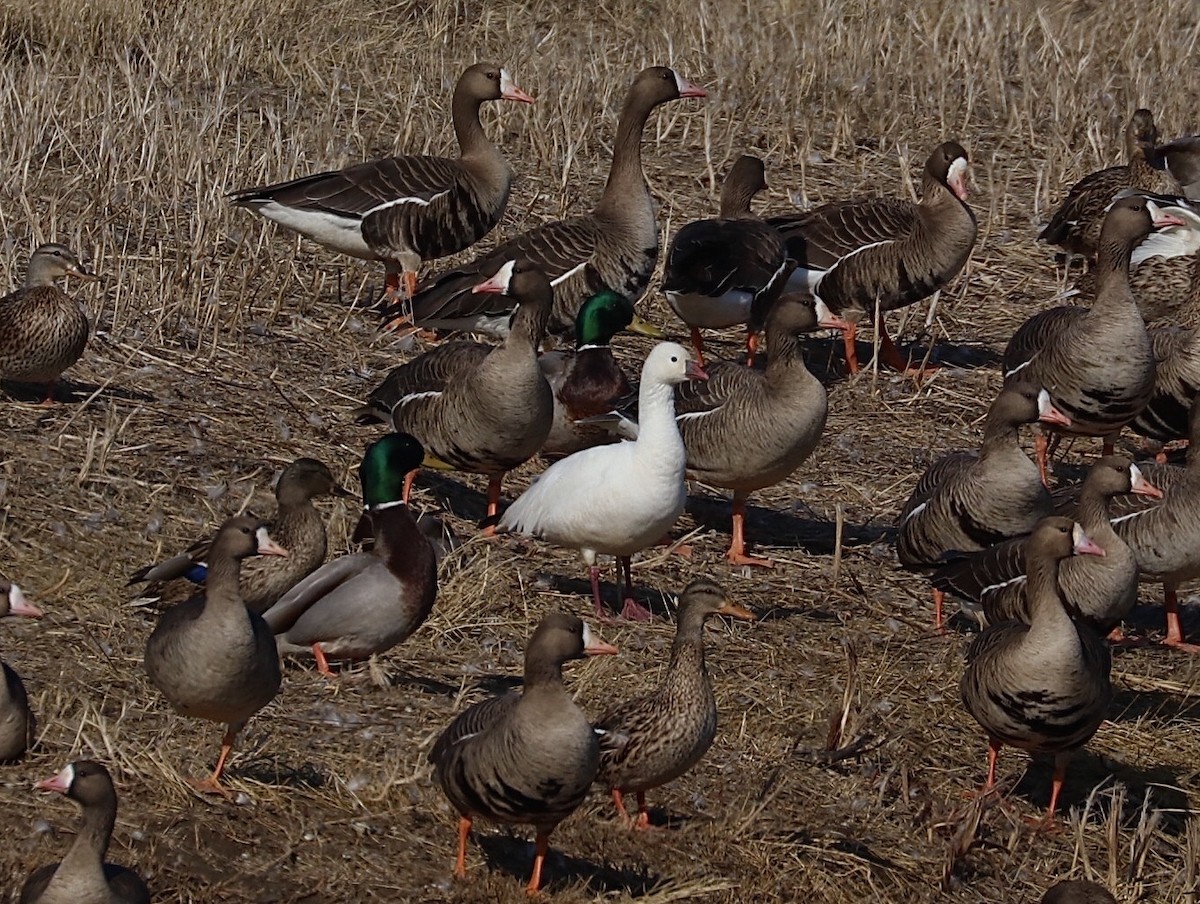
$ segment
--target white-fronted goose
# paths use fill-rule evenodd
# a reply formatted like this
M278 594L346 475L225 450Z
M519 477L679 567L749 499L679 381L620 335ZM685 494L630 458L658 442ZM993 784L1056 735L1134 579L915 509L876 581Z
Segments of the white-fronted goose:
M238 190L230 195L233 204L246 207L335 251L363 259L383 262L387 269L388 302L405 279L406 297L412 296L421 262L461 252L484 236L499 222L507 203L514 174L498 148L487 137L478 116L481 104L500 99L531 103L533 99L515 85L506 70L494 64L482 63L469 67L456 82L450 111L461 156L457 158L411 155L375 160L274 185Z
M472 288L512 258L529 260L550 277L555 289L555 303L550 325L552 332L570 334L579 307L587 298L608 288L636 302L646 289L658 257L658 228L653 201L642 169L641 136L651 111L660 104L681 98L707 96L705 91L687 82L669 67L648 67L634 79L619 120L608 181L596 207L589 214L546 224L519 235L471 262L424 281L412 303L413 320L423 327L480 331L502 335L514 305L509 298L473 295ZM395 308L384 312L385 319L402 312Z
M1071 752L1085 744L1097 730L1112 699L1109 646L1090 626L1072 620L1059 599L1057 572L1061 561L1072 555L1103 555L1079 525L1066 518L1052 517L1044 519L1033 531L1026 550L1027 590L1030 603L1030 624L1012 620L987 628L971 643L961 683L963 705L988 735L988 774L983 793L994 789L997 758L1000 748L1006 744L1034 754L1053 754L1055 769L1046 821L1054 816Z
M215 770L211 778L191 782L201 792L226 793L219 781L238 733L247 720L275 698L282 680L274 636L260 615L248 610L239 593L240 561L253 555L288 555L269 537L265 524L251 517L239 516L226 520L211 543L205 592L164 612L146 643L144 662L148 677L181 715L227 724Z
M611 410L615 401L633 393L628 379L613 355L609 344L617 332L624 330L662 339L663 332L650 325L635 313L633 303L624 296L606 289L584 302L577 315L574 350L552 350L539 355L539 365L554 396L554 421L540 452L543 457L561 457L591 446L614 442L619 438L602 426L582 422Z
M718 714L710 678L705 666L703 635L705 619L716 614L746 620L756 618L751 612L729 600L724 590L707 577L691 581L679 599L676 634L662 682L652 694L625 701L606 711L593 725L600 734L600 763L596 782L610 791L621 819L628 819L622 795L636 792L638 805L636 828L649 828L649 815L645 798L646 792L681 777L704 756L716 737Z
M276 512L268 521L272 539L289 552L286 557L267 556L250 558L243 562L240 573L240 592L244 603L251 610L260 613L271 607L285 592L324 563L327 552L327 538L324 520L312 503L313 498L328 494L345 497L350 495L336 480L326 465L312 458L298 458L284 469L275 486ZM205 537L190 546L185 552L139 570L129 579L129 585L141 582L159 583L181 579L203 585L207 575L206 563L213 538Z
M40 246L31 254L23 286L0 299L0 378L25 383L46 384L46 394L42 404L52 404L60 375L82 357L91 330L85 307L56 285L57 280L70 276L93 281L97 278L66 246L52 243Z
M1151 345L1155 359L1155 380L1153 392L1147 404L1129 426L1134 433L1162 443L1188 438L1188 413L1200 389L1200 324L1187 328L1165 327L1150 330Z
M18 904L149 904L151 898L147 886L137 873L127 868L105 861L117 813L117 795L109 772L102 764L89 760L78 760L67 765L54 777L36 783L35 789L63 794L79 805L82 811L77 835L67 856L60 862L38 868L29 875L22 889Z
M753 366L758 333L772 304L784 287L789 269L785 244L778 231L751 212L753 196L767 187L762 159L745 154L736 161L726 177L721 194L719 218L694 221L678 229L669 247L661 288L675 314L691 328L692 341L701 366L705 365L701 328L720 329L747 323L747 365Z
M1163 583L1167 633L1162 643L1187 652L1200 653L1200 646L1185 642L1179 610L1177 588L1182 583L1200 576L1200 395L1189 411L1189 439L1186 466L1146 464L1141 466L1147 477L1164 492L1161 501L1133 495L1116 497L1112 502L1113 524L1117 534L1134 550L1142 580Z
M488 475L488 517L494 516L498 509L504 474L538 453L552 426L554 410L553 396L537 362L538 351L553 304L553 291L547 275L531 262L509 260L493 276L474 287L477 295L503 295L518 304L508 335L500 347L466 340L442 345L391 371L383 383L370 394L367 406L359 410L360 421L375 416L391 422L397 432L412 434L425 448L427 465Z
M1114 455L1102 457L1093 465L1078 492L1078 502L1073 516L1105 555L1070 557L1059 564L1058 587L1062 604L1073 617L1083 619L1101 634L1109 633L1131 611L1137 599L1138 573L1136 557L1127 544L1116 534L1110 522L1108 503L1113 497L1130 492L1158 499L1163 495L1127 457ZM933 577L934 587L980 606L983 626L1014 619L1029 623L1030 609L1026 578L1026 553L1030 538L1021 536L940 567Z
M976 218L966 202L970 188L970 167L966 149L953 140L935 147L924 167L920 203L884 198L839 201L808 211L766 218L784 236L788 257L798 264L789 278L788 291L811 291L847 323L844 334L847 364L851 374L859 371L855 340L860 319L873 317L877 304L881 313L908 305L934 294L964 268L977 237ZM902 371L908 368L881 321L879 325L881 360Z
M1102 886L1090 881L1079 879L1059 882L1046 891L1039 904L1117 904L1116 898L1106 889Z
M1019 427L1024 424L1061 422L1067 420L1051 403L1047 392L1024 383L1003 388L988 412L979 452L954 452L940 458L927 468L900 512L896 546L900 565L914 570L937 567L948 553L978 552L1011 537L1026 534L1052 510L1051 499L1036 468L1019 444ZM943 593L934 587L935 627L942 628Z
M1002 360L1005 383L1020 381L1044 386L1054 404L1070 421L1051 425L1057 433L1105 437L1105 454L1111 453L1112 437L1136 417L1149 400L1154 388L1155 364L1149 337L1129 287L1130 256L1135 245L1152 230L1180 222L1176 218L1161 212L1153 201L1135 195L1114 202L1105 220L1099 246L1096 299L1092 307L1060 306L1039 313L1026 320L1009 341ZM1045 427L1037 438L1037 461L1043 476L1047 469L1047 440Z
M465 877L466 844L474 818L481 817L512 824L533 824L536 830L536 852L527 892L538 892L550 832L582 803L596 775L599 759L598 736L563 685L562 666L567 661L597 654L615 654L618 649L597 639L587 624L572 615L553 613L542 619L526 648L522 694L511 693L476 703L454 719L438 738L429 756L441 788L460 814L455 875Z
M685 450L674 416L674 387L687 380L707 378L686 349L675 343L660 343L652 349L643 366L639 391L639 434L637 440L588 448L554 463L509 507L500 520L496 531L531 535L560 546L579 549L589 568L595 611L602 618L605 612L600 593L597 554L616 555L623 567L626 596L622 613L624 617L645 620L651 615L632 598L629 575L629 557L662 539L683 511L686 501Z
M327 659L359 660L385 651L404 641L421 625L432 609L437 593L437 563L434 549L403 501L404 476L421 465L425 452L413 436L393 433L367 447L359 471L365 510L373 541L370 551L343 556L322 566L287 592L262 616L276 636L280 653L311 652L321 673L332 676Z
M0 762L10 762L21 758L33 743L36 731L36 722L29 705L27 692L20 677L11 667L0 661ZM0 575L0 619L7 615L40 618L43 613L30 603L18 585L10 582Z
M1151 159L1157 164L1161 164L1186 197L1195 200L1200 200L1200 136L1194 135L1177 139L1155 148Z
M766 321L768 361L765 370L752 369L730 361L714 361L705 381L683 384L676 390L675 412L687 455L687 476L708 485L733 490L732 537L727 557L734 565L771 565L770 560L746 555L744 535L745 506L748 494L784 481L812 454L824 430L827 411L827 393L821 382L806 369L802 351L801 336L829 323L820 323L812 296L794 294L777 300Z
M1058 246L1069 252L1087 257L1098 255L1103 221L1115 195L1130 188L1154 192L1173 193L1177 186L1165 170L1154 167L1151 162L1158 134L1151 111L1143 108L1135 111L1126 127L1125 136L1127 164L1107 168L1091 173L1073 185L1037 239Z

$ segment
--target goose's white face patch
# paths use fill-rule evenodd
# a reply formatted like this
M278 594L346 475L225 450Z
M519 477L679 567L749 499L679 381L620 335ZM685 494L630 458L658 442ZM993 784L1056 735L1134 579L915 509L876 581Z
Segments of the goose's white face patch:
M502 294L508 294L513 273L515 266L515 260L510 260L499 269L493 278L501 287Z
M947 176L947 183L956 196L962 201L966 201L970 193L969 182L969 164L965 157L957 157L950 165Z
M500 74L500 89L502 94L507 94L512 93L516 86L507 70L501 67Z

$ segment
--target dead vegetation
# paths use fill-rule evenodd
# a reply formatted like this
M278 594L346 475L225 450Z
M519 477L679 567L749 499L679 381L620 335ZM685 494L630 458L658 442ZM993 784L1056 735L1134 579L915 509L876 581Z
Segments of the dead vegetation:
M1156 648L1117 655L1118 706L1070 771L1061 833L1034 836L1021 819L1045 806L1050 769L1007 751L1000 769L1009 804L985 809L963 798L984 776L985 743L957 700L964 635L932 636L925 584L895 569L888 527L921 467L942 449L971 445L999 378L990 360L1022 317L1051 298L1062 278L1032 236L1066 182L1120 157L1120 129L1133 107L1153 107L1166 135L1197 131L1191 84L1200 18L1189 0L1165 0L1131 10L1107 4L791 2L602 3L279 0L12 3L0 1L1 287L17 283L31 247L51 238L83 251L107 279L84 291L98 330L73 379L78 403L47 409L0 403L0 564L49 614L41 624L3 624L0 654L26 677L42 726L35 754L0 773L0 891L66 850L74 809L29 790L69 758L94 755L112 767L123 801L111 858L140 868L160 901L518 901L531 850L523 835L483 825L470 849L468 881L450 882L454 821L423 760L434 735L463 705L518 675L524 639L542 611L587 608L578 560L543 545L472 540L443 569L440 601L428 624L404 647L333 682L292 666L279 699L250 724L231 769L243 806L199 801L178 778L210 765L219 730L176 717L147 683L139 660L154 614L129 605L127 574L249 504L269 508L270 481L295 456L318 456L348 486L371 431L346 418L378 378L413 351L376 331L370 307L382 288L382 270L337 257L226 205L224 191L391 153L450 151L449 88L467 62L501 59L539 102L528 110L493 104L484 113L520 175L508 213L493 238L590 204L605 178L617 106L634 71L667 62L711 91L706 105L669 105L652 119L644 150L664 229L714 210L719 177L742 151L767 159L770 211L864 193L907 195L930 146L954 136L973 153L981 237L968 271L944 292L931 327L911 309L904 338L938 342L938 355L978 366L944 370L920 390L885 373L831 379L829 432L817 454L791 481L751 500L750 536L779 563L771 573L731 572L724 562L726 505L701 486L676 533L696 530L694 561L649 554L634 571L656 608L698 571L709 571L764 618L709 633L709 659L724 723L714 749L693 773L652 797L671 829L637 837L618 826L600 794L554 835L548 887L558 901L1034 901L1057 877L1098 877L1126 901L1194 901L1200 870L1200 831L1190 809L1199 788L1198 663ZM657 681L673 629L667 623L605 631L624 655L575 667L570 680L589 711ZM442 511L468 537L483 507L480 481L431 474L419 482L418 508ZM357 517L352 503L327 503L336 551ZM841 373L834 342L814 341L813 369ZM1160 631L1157 588L1146 587L1137 621ZM654 290L644 303L652 321L681 332ZM646 346L622 340L620 352L634 363ZM537 467L527 466L507 487L514 494Z

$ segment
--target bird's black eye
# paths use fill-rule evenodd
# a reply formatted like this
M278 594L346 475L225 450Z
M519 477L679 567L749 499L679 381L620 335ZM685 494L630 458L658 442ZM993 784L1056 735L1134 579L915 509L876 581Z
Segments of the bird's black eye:
M678 357L676 356L672 356L670 360L671 360L672 364L678 361Z
M499 78L499 74L494 71L489 71L486 76L491 80L495 81Z

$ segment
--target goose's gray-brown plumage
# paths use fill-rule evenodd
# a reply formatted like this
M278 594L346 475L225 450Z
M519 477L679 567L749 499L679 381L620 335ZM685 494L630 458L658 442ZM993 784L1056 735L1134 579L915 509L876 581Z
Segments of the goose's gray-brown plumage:
M1155 379L1153 393L1143 409L1129 426L1134 433L1162 443L1188 438L1188 418L1192 403L1200 391L1200 323L1190 327L1163 327L1150 330L1150 339L1155 361Z
M407 296L411 296L421 262L461 252L487 234L499 221L507 204L514 172L484 131L478 115L481 104L500 99L532 103L534 99L518 88L503 67L483 62L469 67L456 82L450 112L461 155L457 158L411 155L371 161L278 184L235 191L230 196L234 204L252 210L331 249L355 257L383 262L386 266L389 295L397 290L402 275L407 282Z
M475 704L456 717L438 738L430 754L437 781L460 816L455 874L464 878L466 843L474 817L481 817L512 824L533 824L536 830L536 852L528 892L538 891L550 832L582 803L596 776L599 759L598 736L563 686L562 667L566 661L599 654L616 654L616 648L597 639L587 624L572 615L553 613L544 617L528 642L525 658L523 692L494 697Z
M137 873L127 868L105 861L117 813L117 795L109 772L102 764L89 760L80 760L67 764L55 777L36 783L35 789L60 793L77 803L82 810L78 833L66 857L60 862L38 868L29 875L22 889L18 904L150 904L149 889Z
M1061 562L1058 571L1058 587L1062 604L1074 618L1081 618L1103 635L1119 624L1134 606L1137 597L1138 573L1136 557L1127 544L1116 534L1110 522L1108 503L1114 496L1131 492L1159 499L1163 494L1141 474L1140 469L1123 455L1104 456L1092 466L1079 491L1074 516L1092 541L1105 552L1103 556L1073 556ZM1013 539L940 567L932 578L935 587L979 606L984 627L1010 620L1030 621L1030 607L1026 579L1026 558L1029 536Z
M784 287L789 270L786 248L780 232L752 213L751 205L754 195L767 188L764 162L758 157L743 155L735 162L726 177L721 194L719 218L694 221L679 228L670 244L661 288L674 312L690 329L700 365L704 367L702 328L720 329L747 323L747 364L753 366L758 334L774 301Z
M416 324L432 328L466 329L503 335L513 306L512 299L474 294L471 289L513 258L528 260L549 276L555 287L555 306L549 329L555 333L570 334L580 305L589 297L603 290L612 290L636 302L645 291L658 257L658 228L653 200L642 168L641 137L649 115L657 105L681 98L705 96L706 92L683 79L671 68L657 66L644 69L633 81L620 117L607 184L596 207L588 214L546 224L512 238L474 261L423 281L411 305ZM385 318L396 315L397 310L385 311Z
M1106 218L1099 246L1096 301L1091 308L1060 306L1035 314L1021 325L1010 340L1003 355L1004 382L1022 381L1045 387L1056 407L1069 418L1069 423L1052 425L1056 432L1107 438L1105 452L1111 452L1111 438L1142 411L1154 390L1155 362L1148 334L1129 287L1130 256L1135 245L1152 230L1180 222L1176 218L1161 212L1154 201L1131 195L1114 202ZM1044 427L1038 438L1038 464L1044 476L1046 472L1046 437Z
M829 204L810 211L766 218L785 238L788 257L798 263L788 282L788 291L810 291L846 321L845 344L848 367L852 373L859 370L855 341L858 321L873 316L877 305L882 314L928 297L952 280L964 268L977 237L976 218L966 202L971 188L968 152L957 142L948 141L935 148L925 163L922 179L922 196L919 203L885 198L850 200ZM880 322L881 354L888 364L902 370L907 366Z
M1093 172L1073 185L1037 239L1058 246L1073 254L1091 257L1099 252L1103 221L1115 195L1130 188L1155 192L1173 193L1178 187L1165 169L1152 166L1153 154L1158 134L1151 111L1143 108L1135 111L1126 127L1125 138L1127 163Z
M263 613L297 583L324 563L327 552L327 535L323 518L311 502L314 497L330 494L344 497L351 494L340 486L326 465L312 458L299 458L287 466L280 475L275 488L277 511L268 521L272 539L289 552L286 557L256 556L243 561L240 573L240 591L244 604L254 612ZM212 537L205 537L190 546L185 552L139 570L128 580L129 585L141 582L161 583L184 578L198 584L204 583Z
M1061 561L1072 555L1102 554L1080 526L1069 519L1053 516L1042 520L1032 533L1026 550L1027 590L1030 602L1030 622L1008 621L987 628L971 644L961 682L961 694L965 708L989 736L989 762L985 793L994 788L997 755L1004 744L1033 753L1054 755L1055 771L1046 820L1053 818L1071 753L1091 739L1103 720L1113 695L1110 679L1111 662L1108 644L1088 625L1072 620L1059 599L1057 574Z
M390 421L396 431L413 435L424 447L429 465L488 475L488 517L498 512L503 475L538 453L550 432L554 413L554 397L538 363L538 349L550 317L554 293L548 275L528 260L509 260L490 278L476 285L476 295L503 296L518 304L507 338L498 347L468 340L444 344L391 371L359 412L361 420L374 417Z
M1163 167L1170 176L1178 185L1181 192L1190 199L1196 200L1200 199L1200 135L1194 135L1173 140L1154 149L1152 160Z
M707 371L708 380L681 384L675 392L676 419L687 455L687 476L708 485L733 490L732 542L727 556L733 564L771 565L771 561L746 555L744 537L745 502L750 493L782 482L810 456L824 432L828 400L824 386L806 367L802 351L802 336L822 325L815 309L819 303L810 296L793 294L777 300L766 322L768 363L763 371L728 361L715 361Z
M1059 882L1046 891L1039 904L1117 904L1116 898L1106 889L1102 886L1087 880L1078 879Z
M164 612L147 641L144 662L148 677L174 708L184 716L227 724L217 765L210 779L192 782L199 791L225 793L218 783L238 732L248 719L274 699L281 685L281 674L274 636L262 617L248 609L239 594L240 561L256 554L284 556L288 553L271 540L263 523L251 517L239 516L226 520L211 544L205 592Z
M675 639L662 681L654 693L616 704L593 723L600 736L600 763L596 781L610 791L621 818L628 819L622 795L633 792L637 794L638 814L634 827L649 827L649 814L645 800L646 792L676 779L693 767L709 749L716 735L718 714L711 682L705 664L703 635L705 619L716 614L752 621L754 614L729 600L724 590L707 577L691 581L680 596Z
M40 246L31 254L23 286L0 299L0 379L47 385L43 404L52 403L58 380L65 371L81 358L91 331L85 307L55 284L57 280L70 276L95 281L95 276L67 247L51 242Z
M36 729L36 721L29 705L28 696L22 680L15 670L0 660L0 762L10 762L19 759L33 745ZM37 618L42 617L42 612L28 601L20 587L0 575L0 619L7 615Z
M979 452L953 452L938 459L925 471L900 512L896 551L902 567L920 569L938 566L948 553L978 552L1011 537L1028 533L1040 519L1051 513L1051 499L1036 468L1019 444L1019 428L1022 424L1063 422L1067 419L1051 404L1048 393L1027 384L1015 384L1002 390L988 412ZM934 588L935 626L942 627L943 593Z
M425 451L409 434L391 434L372 444L365 452L359 471L365 509L363 517L368 522L372 538L370 550L342 556L322 566L287 592L262 616L276 636L280 653L312 652L321 673L332 676L327 659L359 660L385 651L407 639L420 626L431 611L437 594L437 562L434 548L403 501L404 476L421 465Z

